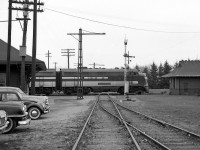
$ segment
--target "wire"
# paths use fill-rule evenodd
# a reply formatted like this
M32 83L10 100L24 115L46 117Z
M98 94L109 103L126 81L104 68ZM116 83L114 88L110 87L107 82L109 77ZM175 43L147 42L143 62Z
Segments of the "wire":
M8 20L3 20L1 21L0 22L8 22ZM10 20L13 21L19 21L17 20Z
M68 13L63 12L56 10L48 8L44 8L50 11L58 13L72 17L84 20L87 20L88 21L97 23L107 25L116 27L129 29L134 30L149 32L165 33L178 33L185 34L185 33L189 34L194 33L198 33L199 35L200 31L196 32L184 32L172 31L156 30L152 30L148 29L140 28L133 27L120 25L116 24L108 23L100 21L95 20L82 17L73 15Z

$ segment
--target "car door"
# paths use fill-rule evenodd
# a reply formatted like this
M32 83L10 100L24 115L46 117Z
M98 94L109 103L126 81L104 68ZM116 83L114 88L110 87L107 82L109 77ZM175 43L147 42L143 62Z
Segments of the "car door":
M17 101L19 101L17 96L15 95L10 95L10 93L3 92L5 93L0 93L0 110L2 110L6 111L6 113L10 116L14 116L19 113L19 109L18 109L21 104ZM13 101L11 100L12 98L13 100ZM15 94L14 92L13 94Z

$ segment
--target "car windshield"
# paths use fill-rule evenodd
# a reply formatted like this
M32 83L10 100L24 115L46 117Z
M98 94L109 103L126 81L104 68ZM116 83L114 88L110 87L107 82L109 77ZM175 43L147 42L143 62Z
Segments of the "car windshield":
M26 95L21 89L17 89L18 92L22 95Z

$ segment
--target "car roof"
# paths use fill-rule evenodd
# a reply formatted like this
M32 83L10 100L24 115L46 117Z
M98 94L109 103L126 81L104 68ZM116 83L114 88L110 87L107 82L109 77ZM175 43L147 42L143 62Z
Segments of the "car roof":
M5 91L3 92L8 91L15 91L19 89L20 88L14 87L0 87L0 92Z

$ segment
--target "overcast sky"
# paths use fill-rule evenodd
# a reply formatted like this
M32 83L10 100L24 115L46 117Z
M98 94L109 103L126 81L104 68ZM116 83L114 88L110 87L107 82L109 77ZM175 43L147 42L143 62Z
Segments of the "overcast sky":
M70 33L78 33L80 27L85 31L101 33L105 31L106 35L83 35L83 65L89 67L94 63L105 65L104 67L109 68L120 67L124 66L124 42L125 36L128 40L127 49L128 53L136 57L131 61L130 66L135 66L136 64L140 66L148 65L154 62L159 65L167 60L171 65L182 59L200 59L200 0L56 0L44 0L44 13L38 13L37 52L37 58L43 60L47 64L47 57L44 56L49 50L51 54L50 63L50 68L54 67L54 62L58 62L57 67L66 68L67 66L67 57L61 56L61 49L75 49L75 56L70 57L70 67L74 67L78 59L78 42L75 38L67 34ZM17 48L22 44L22 32L20 23L16 21L12 23L12 45ZM28 24L27 45L27 54L32 56L32 26L33 22L32 18L33 14L31 11L29 15L31 19ZM0 0L0 21L8 20L8 0ZM0 22L0 38L7 42L7 22ZM22 12L13 11L13 18L14 20L17 16L22 17Z

